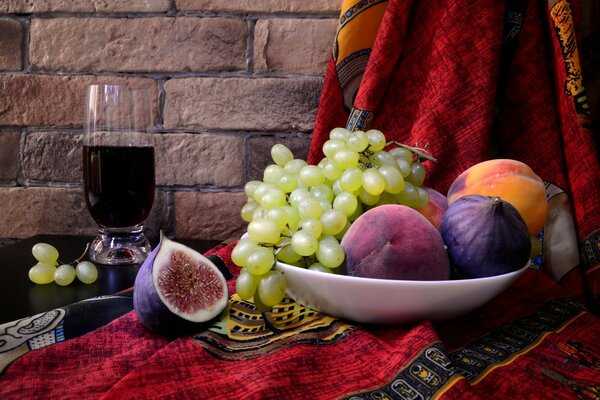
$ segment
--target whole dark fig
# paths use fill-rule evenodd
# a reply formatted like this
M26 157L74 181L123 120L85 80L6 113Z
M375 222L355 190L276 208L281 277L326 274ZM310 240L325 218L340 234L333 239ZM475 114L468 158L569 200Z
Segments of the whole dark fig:
M161 234L161 241L144 262L137 274L134 286L134 309L139 319L146 328L165 336L176 336L192 332L221 313L226 307L228 296L226 280L220 270L208 259L191 248L171 240Z
M459 272L470 278L477 278L493 276L508 273L522 268L529 259L531 243L526 224L515 207L500 198L495 196L468 195L460 198L450 205L441 221L440 232L446 246L451 263Z

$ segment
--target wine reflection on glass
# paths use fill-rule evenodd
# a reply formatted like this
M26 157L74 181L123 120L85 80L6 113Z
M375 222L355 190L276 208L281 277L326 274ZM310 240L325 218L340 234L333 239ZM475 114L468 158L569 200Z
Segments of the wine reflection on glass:
M152 249L144 233L144 222L148 216L153 205L155 192L155 172L154 149L152 130L154 121L151 97L148 89L136 89L121 85L91 85L87 87L83 155L84 191L87 208L99 227L98 234L92 243L89 255L92 261L102 264L117 265L142 263Z

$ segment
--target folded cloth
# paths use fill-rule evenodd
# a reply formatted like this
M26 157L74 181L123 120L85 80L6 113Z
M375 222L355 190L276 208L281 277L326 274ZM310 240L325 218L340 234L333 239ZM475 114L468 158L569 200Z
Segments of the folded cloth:
M344 1L332 59L329 64L317 115L308 161L316 164L323 156L321 149L332 128L346 126L351 130L375 128L385 133L388 138L410 145L428 145L428 149L440 162L425 162L428 174L424 184L445 194L453 180L464 170L476 163L493 158L512 158L526 163L545 181L550 205L550 216L543 232L538 235L543 241L543 268L548 275L579 296L588 295L587 304L598 312L600 304L600 169L590 122L574 26L578 16L567 0L535 1L505 1L481 0L476 2L427 0L421 1L401 0L379 1ZM373 26L380 27L373 35Z
M132 310L88 332L65 337L64 326L77 324L77 319L86 320L85 313L55 311L0 326L0 364L5 367L0 377L0 399L72 398L85 399L171 398L210 399L220 398L251 399L311 399L434 398L457 399L486 398L529 398L592 399L600 397L600 321L540 270L530 268L512 287L481 308L454 320L443 322L424 321L407 326L370 326L333 318L313 311L287 299L271 313L261 315L251 303L232 296L225 312L206 329L189 336L169 340L145 330ZM229 259L233 244L216 251L234 277L240 271ZM118 302L125 312L122 296L97 301L107 309ZM19 350L5 346L18 334L26 345ZM234 285L233 277L228 283L231 291Z

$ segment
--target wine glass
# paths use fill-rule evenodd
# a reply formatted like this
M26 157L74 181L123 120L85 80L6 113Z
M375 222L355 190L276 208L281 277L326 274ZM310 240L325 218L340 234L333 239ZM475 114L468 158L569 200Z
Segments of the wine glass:
M153 204L155 192L155 169L153 136L151 132L154 120L151 98L148 90L131 88L124 85L90 85L87 89L85 108L85 127L83 146L84 191L87 208L99 227L98 234L92 243L89 255L91 260L101 264L117 265L142 263L152 248L144 233L143 223L148 216Z

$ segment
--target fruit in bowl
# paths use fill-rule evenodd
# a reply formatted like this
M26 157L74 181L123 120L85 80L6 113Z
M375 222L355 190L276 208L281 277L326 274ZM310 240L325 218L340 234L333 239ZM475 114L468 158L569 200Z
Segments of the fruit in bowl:
M539 188L532 172L521 166L511 169L512 162L484 164L459 177L452 191L452 199L432 189L423 187L426 173L426 163L436 161L425 149L387 141L383 133L376 130L350 132L342 128L334 128L323 146L324 158L316 165L309 165L303 160L295 159L291 151L281 144L274 145L270 153L274 163L265 168L262 180L248 181L243 189L249 198L241 211L242 218L249 223L247 233L232 250L232 261L242 268L236 282L236 292L242 299L253 301L259 310L267 311L280 302L285 294L308 306L333 315L366 322L381 322L406 321L413 318L442 318L455 316L488 300L513 281L524 269L525 262L506 272L498 268L496 276L461 280L449 279L451 262L439 229L450 205L473 188L484 190L474 182L499 171L507 172L491 180L493 184L508 179L501 189L509 195L516 191L508 184L516 182L537 195ZM386 305L392 298L403 304ZM347 307L354 307L359 313L346 312ZM461 300L466 292L471 301ZM339 300L331 299L330 293L335 293ZM391 295L387 301L380 293ZM532 181L517 180L522 176ZM382 315L375 307L385 310ZM540 224L536 216L533 223ZM402 296L392 294L401 291Z
M413 209L402 205L382 205L364 213L353 223L344 236L340 244L346 253L345 270L347 275L359 277L402 280L449 280L450 270L449 259L441 236L437 229L422 215Z
M541 178L526 164L517 160L505 159L495 159L481 162L472 166L463 172L454 180L449 189L447 196L449 205L461 197L470 194L476 194L486 196L497 196L513 205L519 212L527 226L529 235L533 237L537 235L543 227L548 215L548 204L546 196L545 185Z
M479 278L505 274L519 269L528 261L531 248L531 243L526 224L515 207L496 196L467 195L460 198L450 205L442 220L440 230L453 266L468 278Z

